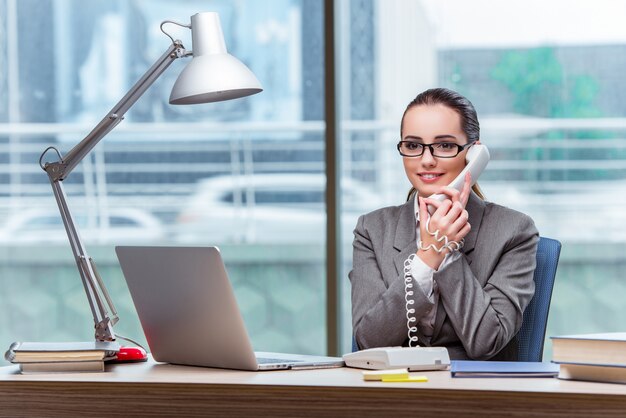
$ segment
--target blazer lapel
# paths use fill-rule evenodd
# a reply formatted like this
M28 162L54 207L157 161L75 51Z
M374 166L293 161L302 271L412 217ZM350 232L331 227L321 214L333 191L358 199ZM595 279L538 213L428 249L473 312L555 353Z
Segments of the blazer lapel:
M416 223L415 214L413 213L414 203L413 198L400 207L400 213L396 229L394 244L394 248L400 252L394 256L394 264L398 275L404 272L404 262L412 253L416 253L417 249L416 240Z
M468 221L471 226L471 230L465 238L465 242L462 251L465 255L473 251L484 213L485 205L484 201L478 197L475 193L472 192L467 203L466 207L469 217Z
M468 263L471 264L471 255L468 256L474 249L475 244L482 220L485 206L485 202L472 192L467 203L466 208L468 212L468 221L471 226L471 230L465 238L465 242L461 251L467 256ZM437 310L433 332L431 340L434 341L438 335L447 316L446 312L441 303L437 302Z

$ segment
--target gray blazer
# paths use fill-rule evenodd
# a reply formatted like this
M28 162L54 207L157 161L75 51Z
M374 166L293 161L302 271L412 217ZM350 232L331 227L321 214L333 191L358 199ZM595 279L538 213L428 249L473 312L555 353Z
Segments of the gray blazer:
M485 202L472 193L466 206L472 231L466 237L461 257L433 274L440 293L433 334L429 339L418 331L419 346L446 346L452 359L470 359L517 360L517 334L521 326L524 311L534 293L533 277L538 239L538 233L531 218L523 214L496 204ZM353 268L349 275L352 288L352 311L353 333L359 348L408 345L403 264L408 256L417 251L414 208L413 199L402 205L383 208L360 217L354 231L353 254ZM414 305L417 321L434 306L418 286L414 286Z

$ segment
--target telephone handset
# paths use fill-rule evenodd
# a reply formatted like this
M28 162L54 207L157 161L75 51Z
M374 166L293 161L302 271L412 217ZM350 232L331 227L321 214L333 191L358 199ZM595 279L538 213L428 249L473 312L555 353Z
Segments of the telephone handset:
M475 144L468 148L466 155L466 166L461 172L448 186L461 191L464 183L466 173L470 171L471 177L471 185L474 185L485 168L490 159L490 155L486 146L482 144ZM444 194L432 194L429 198L442 201L448 198L448 196ZM434 211L434 207L430 204L427 209L431 215Z

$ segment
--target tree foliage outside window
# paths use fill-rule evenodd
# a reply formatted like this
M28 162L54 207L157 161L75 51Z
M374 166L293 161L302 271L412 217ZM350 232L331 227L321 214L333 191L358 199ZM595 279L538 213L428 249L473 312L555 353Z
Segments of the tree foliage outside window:
M601 111L595 106L594 101L600 88L599 83L593 78L584 74L566 75L562 65L555 53L554 47L541 47L520 51L513 50L504 53L500 61L491 72L492 78L503 83L514 96L514 109L521 114L543 117L558 118L568 118L601 117Z

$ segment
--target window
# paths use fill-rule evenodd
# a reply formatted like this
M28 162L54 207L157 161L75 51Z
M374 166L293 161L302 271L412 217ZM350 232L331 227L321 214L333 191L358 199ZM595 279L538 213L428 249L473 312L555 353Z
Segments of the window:
M0 348L16 340L89 340L94 337L91 315L47 177L36 162L44 149L52 144L64 154L81 140L171 44L158 27L163 19L188 23L192 14L207 10L219 12L227 49L251 68L265 88L261 94L238 100L194 106L172 106L167 103L172 84L187 60L176 60L126 115L126 120L108 135L63 183L73 215L89 214L79 231L111 294L121 319L115 328L118 333L146 342L112 247L123 242L153 245L219 245L256 350L324 354L326 350L324 314L324 177L322 39L323 2L299 0L245 1L216 0L211 2L152 0L42 1L0 0L0 89L0 129L0 308ZM317 181L315 190L295 187L271 189L242 187L246 180L269 175L295 179L315 174ZM24 223L27 232L12 230L11 220L32 208L43 211ZM190 31L168 24L165 29L192 49ZM287 209L304 206L312 221L307 224ZM254 209L267 208L263 213L246 210L252 202ZM299 234L306 234L307 241L298 240Z
M143 335L112 246L124 242L171 245L220 245L255 349L320 354L326 350L325 302L325 169L324 116L324 2L316 0L227 1L107 0L90 1L0 0L0 183L0 348L15 340L89 340L93 336L89 308L63 231L51 233L34 218L16 233L17 220L32 209L57 212L48 180L36 162L44 148L54 144L63 154L83 138L170 44L158 26L165 19L187 22L199 9L219 12L228 49L255 72L265 89L261 94L239 100L196 106L172 106L167 103L172 83L186 61L175 62L126 115L126 120L107 136L63 183L74 215L86 221L80 230L122 317L116 331L141 340ZM626 2L609 0L500 2L453 0L336 0L339 116L341 155L341 254L341 352L349 351L351 330L348 272L351 268L352 232L359 215L384 206L402 204L409 188L395 147L404 106L419 92L435 85L453 88L470 98L478 110L484 140L493 158L479 182L489 199L532 215L542 235L562 240L563 246L547 334L618 330L625 313L626 282L620 276L626 261L620 249L626 236L624 204L626 172L626 107L624 80L626 28L618 19L626 13ZM170 31L190 46L188 30L171 26Z
M418 1L347 0L338 2L341 15L340 52L343 134L342 176L367 182L390 206L404 203L409 186L396 150L401 116L407 104L422 90L436 86L452 88L469 98L476 107L481 125L481 140L490 148L492 159L479 182L488 199L532 215L541 234L561 241L563 246L550 312L547 336L580 332L619 331L625 314L626 282L621 273L626 259L620 249L626 237L626 213L623 209L626 183L626 107L623 71L626 48L626 28L616 20L626 12L625 1L558 1L492 2L480 0ZM348 272L351 266L350 234L344 237L343 322L343 352L350 349L351 322Z

